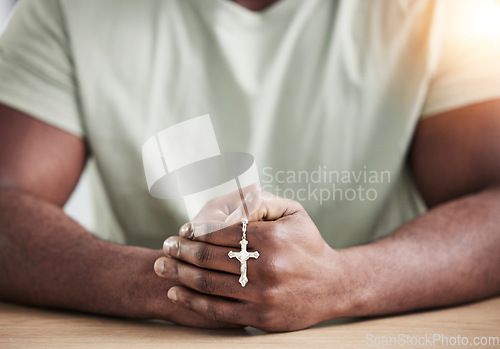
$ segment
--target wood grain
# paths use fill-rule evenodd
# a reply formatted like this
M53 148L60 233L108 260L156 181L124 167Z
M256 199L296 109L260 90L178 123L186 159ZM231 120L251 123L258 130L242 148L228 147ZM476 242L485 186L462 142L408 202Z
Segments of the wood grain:
M455 307L388 317L358 320L352 319L342 319L328 322L306 330L290 333L268 334L252 328L241 330L203 330L183 327L160 321L140 321L111 318L55 310L35 308L0 302L0 348L166 348L230 348L261 347L284 348L357 348L378 347L367 343L367 336L371 334L375 337L396 337L400 335L418 337L441 335L449 337L466 336L472 341L474 337L500 337L500 297L479 302ZM432 347L423 345L396 345L384 346L388 348L421 347ZM445 347L438 342L434 347ZM500 348L499 344L488 346ZM474 346L470 344L461 348ZM447 347L461 347L456 345Z

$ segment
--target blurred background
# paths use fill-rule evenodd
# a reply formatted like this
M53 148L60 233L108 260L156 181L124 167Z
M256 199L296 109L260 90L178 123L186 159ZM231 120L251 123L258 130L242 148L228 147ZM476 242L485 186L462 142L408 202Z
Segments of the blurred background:
M88 171L85 171L75 191L68 201L64 208L66 213L90 231L93 231L95 224L95 215L92 197L92 193ZM17 0L0 0L0 35L4 29L9 17L9 15Z

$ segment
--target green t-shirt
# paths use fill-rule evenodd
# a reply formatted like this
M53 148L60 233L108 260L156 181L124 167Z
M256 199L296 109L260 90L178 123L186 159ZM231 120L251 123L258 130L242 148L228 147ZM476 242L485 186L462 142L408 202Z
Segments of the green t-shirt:
M473 103L500 97L500 48L497 27L485 26L485 32L473 20L478 11L490 12L495 5L489 1L282 0L263 12L251 12L228 0L185 0L143 1L121 0L21 0L18 5L0 42L0 101L57 127L85 138L95 159L101 180L120 231L110 231L111 225L101 224L96 227L95 234L115 241L159 248L166 237L177 233L178 228L187 218L182 201L153 199L147 191L140 148L149 137L167 127L196 116L210 114L222 150L252 153L260 172L261 184L270 192L300 201L309 213L327 242L336 248L365 243L385 235L425 210L406 166L406 158L416 124L421 117Z

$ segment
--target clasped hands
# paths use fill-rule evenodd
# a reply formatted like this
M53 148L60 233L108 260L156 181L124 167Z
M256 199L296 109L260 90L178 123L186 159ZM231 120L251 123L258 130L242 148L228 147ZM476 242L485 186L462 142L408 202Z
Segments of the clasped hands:
M163 250L165 255L155 262L155 271L159 277L173 281L175 285L168 290L168 299L211 320L238 325L255 327L267 331L289 331L302 329L332 318L342 316L343 303L341 293L345 273L339 252L329 247L323 239L312 220L299 203L265 193L258 185L243 189L250 222L247 229L248 251L259 251L260 258L248 260L248 284L243 288L238 281L240 274L240 262L227 256L229 251L239 251L242 234L241 220L246 214L238 191L208 202L193 221L182 226L178 236L170 237L165 241Z

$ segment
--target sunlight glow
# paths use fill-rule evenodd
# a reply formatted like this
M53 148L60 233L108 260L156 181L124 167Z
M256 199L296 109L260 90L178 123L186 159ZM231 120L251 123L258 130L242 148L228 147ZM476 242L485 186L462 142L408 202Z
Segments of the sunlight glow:
M464 22L459 24L462 30L462 35L467 36L472 36L478 39L482 38L487 39L491 39L496 38L496 44L500 45L500 1L491 0L489 1L470 1L471 5L468 12L463 20Z

